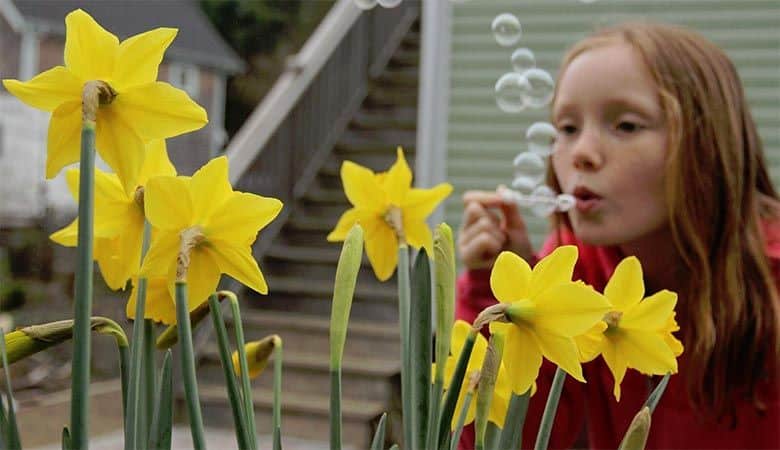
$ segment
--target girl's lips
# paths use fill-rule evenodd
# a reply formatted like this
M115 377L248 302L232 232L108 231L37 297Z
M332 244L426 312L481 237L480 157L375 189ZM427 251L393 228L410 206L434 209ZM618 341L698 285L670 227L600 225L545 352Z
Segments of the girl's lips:
M572 195L577 199L576 204L576 209L580 212L585 213L590 212L597 208L602 202L602 197L583 186L578 186L572 191Z

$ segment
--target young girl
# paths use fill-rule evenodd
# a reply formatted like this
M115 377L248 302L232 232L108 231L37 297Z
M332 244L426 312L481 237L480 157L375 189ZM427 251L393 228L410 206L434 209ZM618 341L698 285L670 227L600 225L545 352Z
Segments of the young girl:
M548 181L556 190L576 196L576 208L553 218L553 231L537 256L544 256L563 243L578 245L580 257L574 276L602 291L619 260L635 254L642 263L647 294L666 288L678 292L677 318L685 351L652 420L647 449L780 448L780 399L777 370L780 347L780 201L768 174L762 147L734 66L721 49L695 33L668 25L629 23L605 29L575 45L564 58L552 106L552 121L558 131ZM459 278L457 317L471 322L481 310L495 302L489 287L489 269L498 253L507 249L535 262L522 218L514 205L504 203L496 193L469 192L464 195L465 213L458 241L459 255L468 270ZM613 378L602 358L583 365L587 385L568 379L553 429L551 447L571 448L586 423L589 447L617 449L622 436L649 393L650 379L630 370L623 381L620 403L612 396ZM539 391L531 400L524 435L524 447L532 446L555 367L546 362L538 379ZM466 432L460 446L473 446L473 434Z

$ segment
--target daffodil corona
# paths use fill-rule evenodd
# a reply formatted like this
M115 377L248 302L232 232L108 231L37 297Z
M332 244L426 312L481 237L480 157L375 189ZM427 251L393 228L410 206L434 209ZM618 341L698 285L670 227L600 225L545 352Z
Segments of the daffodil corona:
M267 294L267 285L251 252L251 246L260 230L276 217L283 205L279 200L253 194L233 191L228 179L228 162L225 156L211 160L191 177L155 177L147 183L144 198L146 216L156 231L140 274L149 278L165 277L168 284L168 296L159 300L169 302L174 297L174 285L177 279L181 280L183 275L179 262L181 256L186 256L186 280L188 284L189 311L204 302L215 290L223 272L259 293ZM175 316L163 318L165 323L175 323ZM147 304L156 300L147 297ZM161 315L168 308L159 308Z
M538 375L544 356L579 381L585 382L578 358L578 352L573 337L582 334L596 324L609 309L609 305L602 295L585 285L571 280L578 254L576 246L562 246L540 261L532 270L526 261L510 251L500 254L492 270L490 280L492 291L500 303L482 314L512 323L490 322L491 333L500 332L506 335L503 358L515 394L524 394L531 389Z
M79 9L68 14L66 18L65 66L57 66L36 76L28 81L2 80L8 91L30 106L52 113L48 136L48 151L45 176L52 178L66 165L78 161L81 142L82 114L82 95L85 84L98 81L104 89L97 113L96 148L101 157L117 174L127 194L131 194L144 159L144 144L150 140L168 138L203 127L207 122L207 112L188 97L186 93L165 83L157 82L158 68L165 51L177 34L177 29L160 28L131 37L120 43L117 37L104 29L87 13Z
M327 236L327 240L333 242L343 241L353 225L359 222L365 231L366 253L377 278L382 281L389 279L397 265L399 244L408 244L415 248L425 247L432 256L432 234L425 220L442 200L452 192L452 186L447 183L442 183L430 189L411 188L412 173L404 157L402 149L397 148L397 160L387 172L375 173L369 169L346 160L341 167L341 176L346 196L353 206L342 215L333 231Z

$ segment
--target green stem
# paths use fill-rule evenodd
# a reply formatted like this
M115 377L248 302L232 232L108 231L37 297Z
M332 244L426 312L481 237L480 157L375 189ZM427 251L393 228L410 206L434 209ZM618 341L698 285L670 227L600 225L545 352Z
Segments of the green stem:
M658 384L651 393L645 403L644 406L648 407L651 414L653 413L665 390L668 384L671 374L667 373L659 382Z
M431 388L432 336L432 306L431 271L428 254L422 248L415 259L412 274L411 292L410 325L411 354L409 358L412 396L412 421L413 439L412 448L421 450L426 448L428 432L431 427L429 419Z
M222 364L223 372L226 382L226 386L234 421L238 448L243 449L249 448L249 443L248 430L246 424L246 416L242 408L241 398L235 376L233 372L232 359L228 341L227 331L223 318L219 302L216 295L211 295L208 300L211 311L211 315L214 327L216 331L219 352Z
M340 367L336 368L331 368L330 373L330 450L340 450L342 446L341 439L341 423L342 419L340 399L341 401L341 372Z
M499 449L504 449L515 450L519 449L522 441L522 434L529 402L530 394L530 388L526 393L518 395L513 392L511 395L503 429L501 433L501 437L498 446Z
M414 450L412 412L413 406L411 354L410 341L410 295L410 269L408 248L406 244L400 244L398 250L398 288L401 347L401 381L403 436L405 448Z
M120 373L122 393L123 413L123 423L127 423L127 408L129 376L129 360L130 362L129 348L125 346L118 346L120 361Z
M91 322L93 287L94 176L95 138L96 123L85 119L82 126L79 185L77 269L75 280L74 309L74 350L72 364L71 424L70 428L73 448L88 450L88 418L91 348Z
M125 426L125 450L135 450L140 442L146 442L143 432L145 427L140 424L145 420L140 415L141 402L142 376L144 349L144 324L147 284L147 279L143 277L138 279L136 304L135 309L135 319L133 325L133 333L130 354L130 373L128 391L127 412ZM144 226L141 254L142 260L149 245L151 227L147 220Z
M439 416L441 412L441 403L443 392L443 371L442 374L442 378L439 380L439 366L444 364L437 364L437 372L435 375L435 380L431 387L431 400L429 412L429 425L426 448L429 449L437 449L439 444L438 441L437 425L439 420Z
M186 400L194 449L199 450L206 448L198 390L195 372L194 354L187 298L187 286L186 282L177 281L175 285L177 322L178 333L181 350L182 373L184 384Z
M273 450L281 450L281 402L282 380L283 356L283 342L279 340L278 344L274 349L274 372L273 415L272 423L273 429Z
M504 339L503 334L498 333L491 336L483 363L477 393L475 422L475 446L476 450L484 450L486 443L486 434L490 409L497 377L501 366L504 344Z
M143 342L142 373L143 377L142 386L143 395L141 401L141 409L144 413L141 419L139 437L137 442L148 442L149 429L153 416L155 407L156 383L156 368L154 348L155 339L153 322L149 319L144 319L143 324L144 339Z
M257 448L255 415L246 353L244 335L241 318L240 310L237 297L232 293L224 293L229 300L233 317L235 335L240 367L244 406L243 408L246 419L247 431L249 435L252 450Z
M546 450L548 447L552 426L555 418L559 401L566 376L565 372L559 367L557 367L542 418L535 446L535 450Z
M452 439L450 443L450 450L457 450L459 441L461 436L468 410L472 401L474 393L473 391L468 391L465 395L463 405L460 412L456 425Z
M476 339L476 331L472 329L467 336L460 354L446 394L438 424L438 435L439 449L445 444L451 426L451 422L457 401L464 379L468 361L470 358Z

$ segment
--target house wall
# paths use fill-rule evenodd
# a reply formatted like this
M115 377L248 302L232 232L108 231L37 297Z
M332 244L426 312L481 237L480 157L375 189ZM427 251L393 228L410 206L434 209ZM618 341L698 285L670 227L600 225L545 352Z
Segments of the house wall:
M726 51L735 63L742 78L750 106L764 144L775 184L780 186L780 25L780 3L776 0L647 0L617 1L603 0L588 4L574 0L473 0L453 4L447 177L457 190L446 203L446 220L457 230L462 212L461 192L468 189L494 189L499 184L510 184L512 179L512 159L525 148L524 130L535 121L548 120L549 109L529 110L519 114L502 113L495 104L494 83L503 74L511 70L510 55L516 47L527 47L536 54L537 66L549 71L555 79L560 59L567 48L599 25L630 19L648 19L679 24L693 28L712 40ZM502 47L497 44L491 32L492 19L503 12L513 13L522 23L523 37L514 47ZM547 221L526 214L533 239L537 245L546 233Z
M4 16L0 14L0 79L11 78L17 78L19 67L19 60L20 36L11 29L10 25L6 20ZM4 88L0 84L0 92L4 92Z

